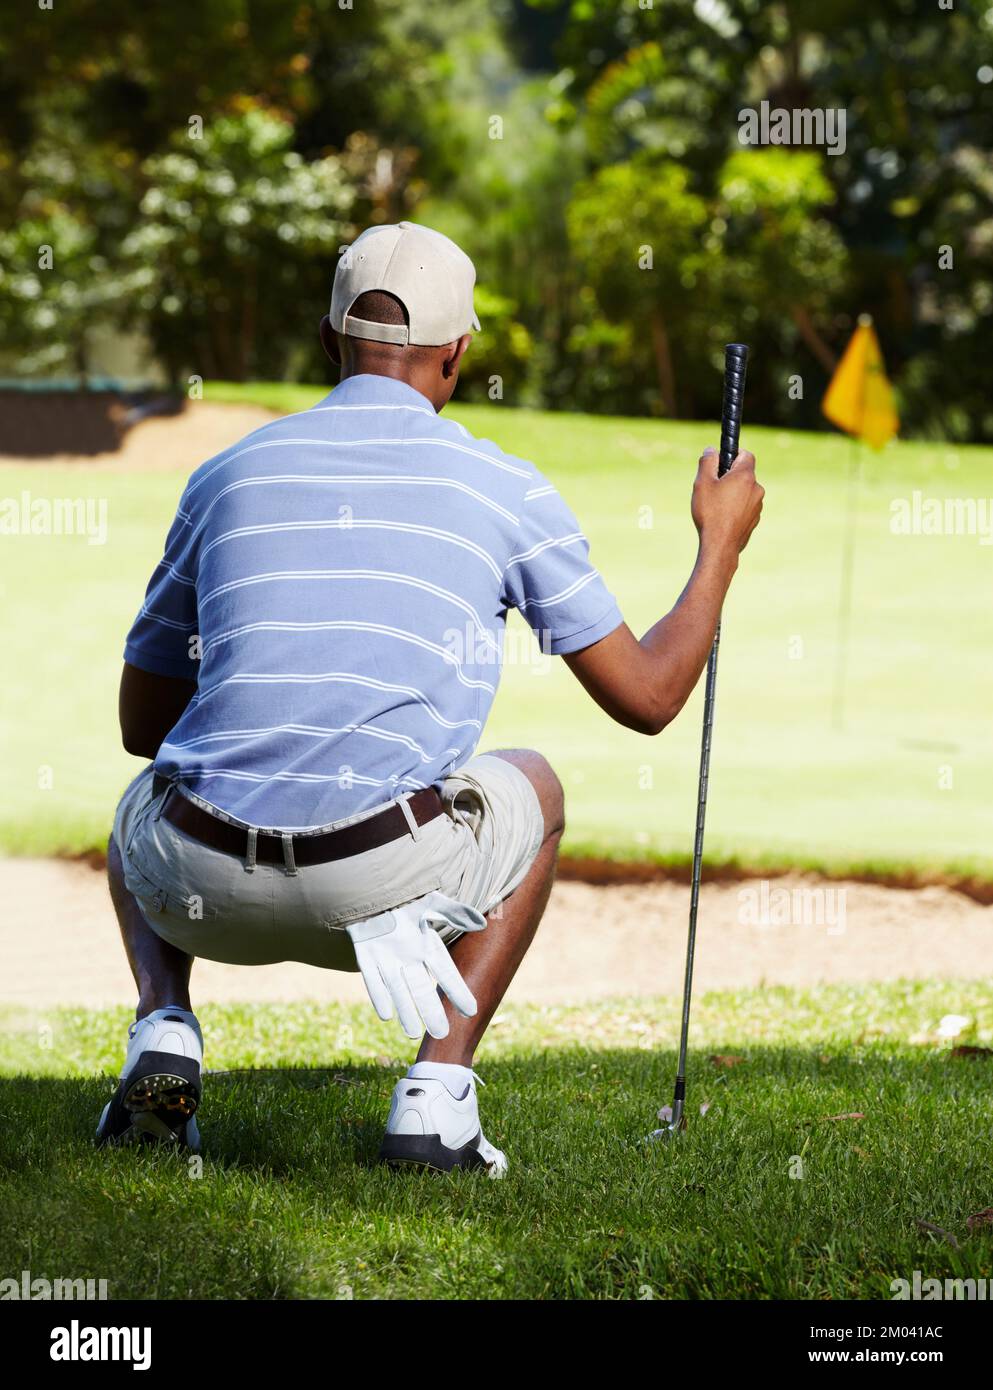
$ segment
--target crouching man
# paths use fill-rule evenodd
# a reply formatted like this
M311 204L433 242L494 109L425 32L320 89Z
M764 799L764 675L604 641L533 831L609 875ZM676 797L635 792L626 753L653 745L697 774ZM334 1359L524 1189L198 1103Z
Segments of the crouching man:
M580 525L554 488L531 464L441 418L478 322L473 309L474 267L452 241L423 227L405 223L368 229L340 260L321 338L342 379L327 397L306 412L272 421L194 471L125 647L119 714L126 749L151 761L123 794L108 850L110 888L139 996L120 1084L99 1122L99 1142L147 1141L198 1148L203 1037L188 996L192 961L198 957L251 966L286 960L361 973L376 1011L422 1039L416 1060L395 1090L380 1157L391 1164L504 1173L507 1158L482 1135L473 1068L474 1053L534 936L548 899L564 822L562 786L542 754L524 748L475 753L495 693L507 611L518 609L547 651L562 657L604 713L628 727L653 736L677 715L703 670L724 597L763 505L750 453L718 481L716 450L701 458L691 509L700 538L697 561L679 601L638 641L591 561Z

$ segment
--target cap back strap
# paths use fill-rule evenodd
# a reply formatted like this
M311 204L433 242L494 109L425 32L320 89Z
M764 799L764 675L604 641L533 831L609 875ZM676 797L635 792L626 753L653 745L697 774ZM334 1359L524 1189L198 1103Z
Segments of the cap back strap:
M346 313L343 319L343 331L345 335L352 336L363 339L406 346L409 340L409 328L405 325L391 325L360 319Z

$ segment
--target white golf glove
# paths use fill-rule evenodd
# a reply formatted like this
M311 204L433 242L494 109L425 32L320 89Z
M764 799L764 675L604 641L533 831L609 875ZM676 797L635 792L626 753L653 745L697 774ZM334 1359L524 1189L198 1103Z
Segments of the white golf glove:
M394 1009L405 1032L412 1038L420 1037L422 1026L433 1038L444 1038L450 1028L435 985L439 986L462 1016L473 1017L478 1007L435 928L435 923L468 932L483 930L488 923L478 911L436 892L347 927L370 999L379 1017L385 1021L393 1017Z

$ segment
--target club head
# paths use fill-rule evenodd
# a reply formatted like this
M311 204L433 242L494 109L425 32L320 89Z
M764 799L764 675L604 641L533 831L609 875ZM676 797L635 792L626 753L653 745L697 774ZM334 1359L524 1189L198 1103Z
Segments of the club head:
M684 1114L684 1104L681 1099L674 1101L672 1106L661 1107L657 1117L664 1122L662 1126L647 1136L645 1141L653 1143L668 1143L685 1130L687 1126Z

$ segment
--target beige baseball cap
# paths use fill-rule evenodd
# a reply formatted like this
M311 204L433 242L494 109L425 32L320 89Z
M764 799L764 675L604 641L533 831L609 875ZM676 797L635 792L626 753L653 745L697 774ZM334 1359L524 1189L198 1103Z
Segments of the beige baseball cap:
M335 273L330 313L332 328L351 337L402 345L438 346L453 341L469 331L482 331L472 303L476 269L468 256L452 240L427 227L406 221L368 228L343 252ZM409 325L387 325L353 317L349 312L356 299L366 291L386 291L401 301L409 316Z

